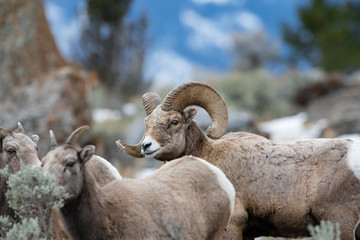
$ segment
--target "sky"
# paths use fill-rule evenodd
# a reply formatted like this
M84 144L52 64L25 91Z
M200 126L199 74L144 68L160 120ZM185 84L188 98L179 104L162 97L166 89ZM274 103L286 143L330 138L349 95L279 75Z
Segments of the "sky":
M299 5L305 4L311 0L172 0L134 0L127 17L129 20L138 18L143 12L148 16L149 24L147 35L148 41L147 57L145 61L144 78L155 79L160 85L170 81L176 84L193 79L194 72L200 69L204 69L220 72L229 71L233 65L233 56L232 52L233 44L231 34L247 34L262 30L272 43L273 47L278 49L280 55L285 56L289 50L282 40L281 31L281 23L287 23L294 26L298 24L296 12ZM46 14L60 50L67 59L71 59L71 44L75 42L78 36L82 15L78 14L84 6L85 0L64 1L60 0L44 0Z

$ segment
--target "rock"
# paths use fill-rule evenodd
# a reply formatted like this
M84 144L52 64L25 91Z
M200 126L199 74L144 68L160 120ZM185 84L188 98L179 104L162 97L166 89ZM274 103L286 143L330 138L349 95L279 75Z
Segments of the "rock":
M93 87L96 82L96 76L77 67L71 66L66 66L53 71L36 79L29 85L13 89L9 98L5 98L0 106L0 121L1 125L10 128L15 127L18 121L22 122L25 129L34 133L39 134L43 144L40 144L39 152L42 156L47 150L50 129L54 130L58 142L64 142L71 132L76 128L82 125L90 124L92 120L91 107L88 98L88 92Z
M29 83L41 74L49 72L51 70L65 65L66 63L57 48L55 42L48 25L45 15L42 0L36 0L28 1L26 0L0 0L0 70L1 74L0 79L1 83L0 94L0 100L8 96L8 91L15 87L23 86Z
M335 72L328 74L315 74L319 75L308 84L298 89L293 99L294 103L300 106L305 106L315 99L320 98L326 95L337 91L346 85L343 80L343 76L339 73Z
M352 85L322 97L314 100L310 103L306 109L308 116L309 121L315 122L321 119L326 119L328 123L328 127L324 131L322 135L324 137L335 137L342 134L360 133L360 87Z

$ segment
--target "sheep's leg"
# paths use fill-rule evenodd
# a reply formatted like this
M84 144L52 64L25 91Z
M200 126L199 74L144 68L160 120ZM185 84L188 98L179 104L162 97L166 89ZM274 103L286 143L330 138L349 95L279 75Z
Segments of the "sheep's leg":
M353 240L358 239L355 236L355 229L356 225L354 228L346 225L346 226L343 227L344 223L340 223L340 229L341 233L340 235L340 239L345 240Z
M243 240L242 231L246 228L247 218L248 220L248 215L244 207L238 198L236 198L235 203L234 211L230 220L226 228L226 231L223 237L224 240Z
M355 238L356 240L360 240L360 224L358 223L356 228L355 231Z
M356 229L358 225L359 220L357 214L352 211L352 209L337 208L333 208L334 211L329 212L323 216L323 219L331 222L334 223L338 222L340 227L340 232L341 232L340 236L341 240L356 240L355 236L358 231ZM341 213L341 215L338 214Z

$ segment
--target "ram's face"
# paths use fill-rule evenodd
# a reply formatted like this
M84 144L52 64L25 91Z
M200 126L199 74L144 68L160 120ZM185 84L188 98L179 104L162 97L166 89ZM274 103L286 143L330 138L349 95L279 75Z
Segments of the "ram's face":
M178 157L184 152L186 143L185 133L188 126L183 113L178 112L174 110L167 111L163 111L160 106L159 106L154 109L152 113L148 115L145 119L146 128L143 140L141 144L141 150L142 154L146 157L152 157L159 160L170 160Z

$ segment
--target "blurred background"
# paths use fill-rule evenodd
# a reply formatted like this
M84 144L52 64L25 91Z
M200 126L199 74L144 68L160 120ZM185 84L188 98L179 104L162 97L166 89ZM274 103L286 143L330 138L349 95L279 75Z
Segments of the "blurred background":
M53 129L59 143L64 142L69 134L77 127L89 123L92 131L83 137L83 144L95 144L97 154L109 160L124 177L141 177L163 163L147 159L133 159L118 150L114 142L120 138L130 144L138 143L143 135L145 114L141 100L142 93L153 91L158 92L162 98L176 85L189 81L207 82L217 89L226 102L229 110L229 120L228 131L249 131L276 140L303 138L328 137L359 138L360 125L360 2L355 0L256 0L185 0L179 1L159 0L155 1L139 0L0 0L0 125L13 130L19 120L27 132L40 134L39 155L43 156L47 152L49 144L48 130ZM210 117L200 109L195 119L205 130L210 123Z

